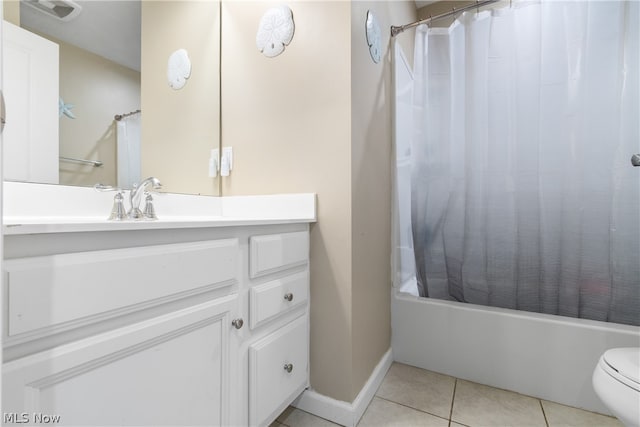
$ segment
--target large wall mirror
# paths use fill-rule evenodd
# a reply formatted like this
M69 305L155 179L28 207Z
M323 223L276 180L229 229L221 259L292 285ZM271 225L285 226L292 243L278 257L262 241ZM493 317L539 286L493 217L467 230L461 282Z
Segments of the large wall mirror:
M106 1L88 0L60 1L20 0L19 24L22 28L52 41L59 46L59 98L55 108L58 119L58 183L65 185L92 186L97 183L130 188L130 183L147 176L156 176L163 184L164 191L192 194L219 195L219 178L209 177L209 159L212 149L219 148L220 118L220 1ZM184 87L178 90L170 87L167 81L167 68L169 56L178 49L186 49L192 64L192 73ZM14 83L5 79L5 87ZM5 164L13 160L5 157Z

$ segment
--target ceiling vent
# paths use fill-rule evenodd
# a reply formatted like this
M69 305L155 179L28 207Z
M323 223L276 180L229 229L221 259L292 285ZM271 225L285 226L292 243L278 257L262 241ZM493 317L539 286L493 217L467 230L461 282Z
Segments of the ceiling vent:
M74 2L69 0L22 0L22 3L56 19L67 22L75 18L81 12L81 6Z

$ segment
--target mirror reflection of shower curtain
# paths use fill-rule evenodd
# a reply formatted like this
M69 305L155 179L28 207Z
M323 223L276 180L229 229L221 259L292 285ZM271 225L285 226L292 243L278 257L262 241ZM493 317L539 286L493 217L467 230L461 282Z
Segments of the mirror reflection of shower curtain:
M640 3L611 1L520 3L494 12L467 13L448 29L418 29L416 33L414 106L420 118L415 121L412 152L412 215L419 293L425 296L560 315L640 325L640 174L629 164L630 155L639 151Z
M133 184L141 182L141 150L140 143L141 133L140 129L141 121L141 114L139 112L122 118L116 122L117 126L117 185L119 188L128 189L132 188Z

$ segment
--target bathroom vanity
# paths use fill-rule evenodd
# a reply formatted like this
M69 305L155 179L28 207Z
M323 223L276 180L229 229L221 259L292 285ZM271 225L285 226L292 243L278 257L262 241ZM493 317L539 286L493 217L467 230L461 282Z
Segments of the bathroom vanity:
M156 208L160 221L110 223L96 216L72 218L58 213L50 217L30 217L5 206L4 321L3 411L34 422L37 416L60 416L59 425L268 425L308 386L309 344L309 224L315 221L315 199L313 194L233 198L159 197ZM191 216L182 215L178 210L187 208ZM108 206L108 199L93 206Z

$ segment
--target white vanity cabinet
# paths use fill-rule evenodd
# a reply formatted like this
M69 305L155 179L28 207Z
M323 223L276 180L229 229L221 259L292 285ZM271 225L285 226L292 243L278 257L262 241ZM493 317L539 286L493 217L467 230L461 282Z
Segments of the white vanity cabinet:
M39 417L59 417L58 425L106 426L111 425L162 426L268 425L308 386L309 274L309 232L307 223L155 230L27 234L6 235L3 289L5 310L2 383L3 411L15 419L37 424Z

